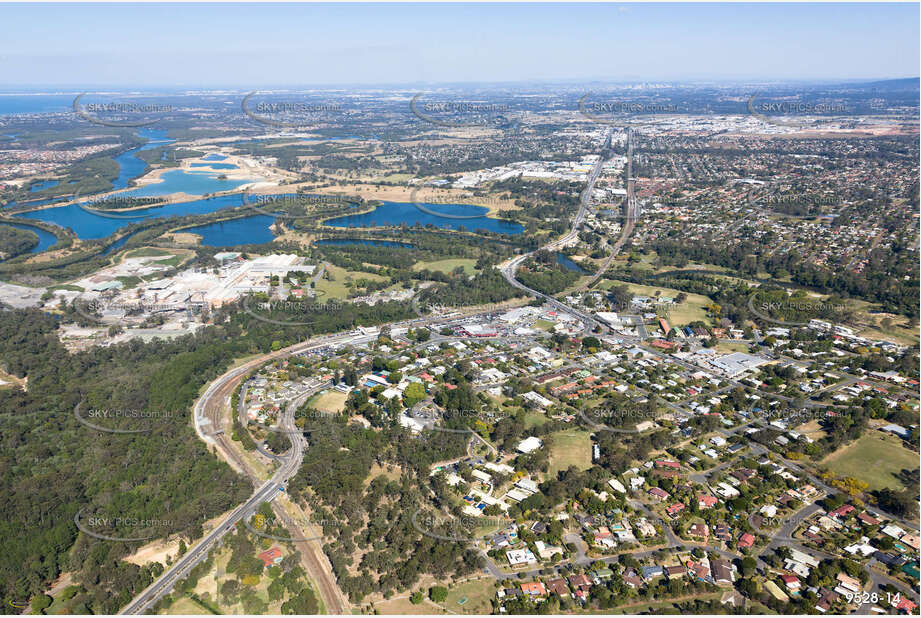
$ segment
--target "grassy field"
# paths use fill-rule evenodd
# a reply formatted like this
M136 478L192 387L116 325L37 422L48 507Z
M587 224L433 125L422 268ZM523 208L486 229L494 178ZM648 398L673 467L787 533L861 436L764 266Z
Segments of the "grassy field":
M824 438L827 434L821 427L820 423L814 420L796 427L796 431L814 440L818 440Z
M750 344L743 342L729 342L721 341L714 347L718 352L725 353L742 352L747 353L749 351Z
M388 479L398 481L401 475L401 471L399 467L394 467L390 470L390 466L384 467L375 462L372 466L366 479L366 484L370 484L373 479L383 475Z
M412 267L414 271L419 271L425 269L447 273L451 272L458 267L463 267L465 274L472 275L478 272L475 268L476 260L467 258L453 258L427 262L419 261Z
M553 327L553 323L542 319L538 319L533 324L534 328L545 331L550 331Z
M716 272L726 272L725 268L716 265L692 262L688 262L685 266L679 268L673 265L665 266L654 270L657 274L659 273L680 270L704 270ZM650 267L652 267L654 262L655 254L651 253L648 260ZM645 264L647 261L644 255L642 260L641 258L641 264Z
M373 605L379 613L388 615L407 614L441 614L445 613L462 614L489 614L492 610L491 600L494 596L496 591L495 582L492 578L485 577L479 580L466 582L449 589L447 599L443 604L437 605L432 603L427 600L418 605L413 605L408 598L399 598L377 602ZM421 591L427 596L429 587L425 587ZM467 599L461 604L457 603L463 599Z
M578 430L568 430L551 434L552 444L550 455L549 475L554 478L558 471L567 469L573 465L581 470L585 470L591 467L592 456L592 442L590 438L590 432Z
M887 328L866 328L859 331L858 334L863 337L873 340L887 340L896 343L913 347L917 347L919 343L919 338L916 330L908 329L903 322L903 325L894 325Z
M545 423L549 420L545 413L529 410L525 415L523 424L526 430Z
M124 289L130 289L136 287L142 281L141 278L134 276L120 276L115 278L119 281L122 282Z
M340 267L330 264L326 271L333 277L333 281L327 280L325 276L320 278L316 284L315 289L321 292L320 298L324 300L335 299L345 299L351 289L347 286L348 281L363 279L378 281L384 280L384 277L370 273L348 271Z
M347 395L338 391L328 390L321 393L313 397L308 401L308 405L324 412L331 413L338 413L343 410L347 399Z
M176 267L185 261L186 257L182 255L175 255L163 260L156 260L156 263L172 267Z
M901 441L893 436L885 435L877 431L869 431L863 437L825 458L821 463L829 468L832 473L838 476L850 476L867 482L870 489L880 489L884 487L895 489L905 489L896 476L902 469L916 469L918 465L918 456L901 445Z
M678 600L683 601L698 599L705 601L709 601L718 599L722 596L722 592L715 593L703 593L681 597L674 600L660 601L635 601L620 608L605 611L602 613L621 614L660 613L677 613L675 604ZM588 611L592 614L601 612Z
M457 613L474 614L490 614L492 610L491 600L496 595L495 579L489 577L478 580L462 583L449 590L448 596L443 606L449 611ZM467 600L461 605L457 602L465 598Z
M159 264L174 267L178 266L192 256L192 252L184 250L176 250L172 251L154 247L143 247L127 252L123 258L157 257L162 259L153 260Z
M383 177L379 180L386 182L405 182L415 176L407 173L394 173Z
M684 325L694 321L699 320L705 323L709 323L705 306L713 302L708 297L697 294L687 294L687 298L682 304L668 308L668 320L671 325ZM660 296L675 298L681 291L665 287L649 286L630 283L617 280L605 280L599 286L606 290L615 285L627 285L628 289L635 295L654 297L656 291L660 292Z

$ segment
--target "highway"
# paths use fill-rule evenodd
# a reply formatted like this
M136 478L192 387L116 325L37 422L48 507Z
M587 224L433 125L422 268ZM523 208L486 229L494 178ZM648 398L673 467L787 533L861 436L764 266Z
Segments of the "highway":
M194 546L160 577L121 610L120 614L140 614L151 613L152 606L165 594L171 591L173 586L184 578L194 566L206 559L211 548L240 521L255 510L263 502L270 501L278 494L280 481L296 471L296 465L292 466L290 462L286 465L281 467L272 478L257 489L249 500L232 511L229 517Z
M259 486L247 502L235 508L227 518L193 547L152 584L122 610L121 614L136 614L145 613L179 581L186 577L191 569L206 558L210 550L239 522L250 515L264 502L272 502L286 482L295 475L301 463L306 442L300 434L294 432L294 411L297 406L289 406L281 421L283 428L287 430L292 446L279 460L281 464L269 480ZM251 362L226 374L210 387L196 405L196 413L207 405L214 396L226 392L228 384L235 385L238 379L252 369ZM255 475L231 447L224 445L250 479L256 479ZM211 438L217 442L227 440L222 432ZM200 424L196 423L197 431Z
M194 427L199 438L214 447L233 468L250 479L256 488L252 496L243 504L234 509L222 524L191 547L189 551L122 609L121 614L145 614L199 563L207 557L208 553L236 524L255 511L262 502L270 502L279 518L283 521L294 539L312 538L301 532L297 523L273 501L281 491L280 487L293 477L301 463L306 443L296 430L293 417L297 405L289 405L281 422L291 439L293 447L279 458L281 465L268 481L261 482L257 475L239 454L238 447L224 434L221 413L239 383L255 369L273 360L325 347L370 341L373 337L350 332L319 336L253 359L228 371L210 384L193 408ZM336 582L329 563L318 544L310 541L300 541L294 543L301 555L311 581L315 582L327 613L347 614L351 609ZM416 327L443 320L441 316L427 318L417 318L393 325Z
M632 128L627 128L627 167L626 178L627 194L624 206L625 210L624 217L624 222L621 233L610 254L604 261L593 276L577 287L574 291L582 291L588 289L600 278L604 275L611 263L619 254L627 240L634 230L635 223L639 216L638 206L635 195L635 183L633 175L634 133Z
M558 310L572 314L581 320L587 333L593 332L596 327L606 332L608 327L591 315L570 307L550 296L526 286L515 278L515 273L522 262L539 250L555 251L567 245L577 238L586 214L591 207L592 193L605 161L609 157L612 135L609 129L598 161L593 168L589 176L587 184L580 197L580 206L574 218L570 231L565 235L534 251L514 257L498 267L500 271L508 282L513 286L543 300Z
M122 615L147 613L156 602L171 591L176 582L184 578L194 566L206 558L210 550L239 522L252 513L262 502L272 502L281 490L281 486L294 476L301 462L306 443L295 430L293 416L296 406L289 406L282 423L288 431L292 446L280 459L281 464L269 480L260 484L257 475L243 459L223 431L220 416L221 410L239 382L253 370L270 360L353 339L354 333L318 337L252 360L229 371L212 383L196 403L193 412L195 429L200 439L214 446L235 469L249 478L258 487L247 501L233 510L221 525L203 538L147 588L121 610ZM328 565L314 556L306 555L301 555L309 564L308 574L316 584L328 613L345 613L347 606ZM277 513L284 522L296 525L286 514ZM292 538L305 538L296 528L292 531Z

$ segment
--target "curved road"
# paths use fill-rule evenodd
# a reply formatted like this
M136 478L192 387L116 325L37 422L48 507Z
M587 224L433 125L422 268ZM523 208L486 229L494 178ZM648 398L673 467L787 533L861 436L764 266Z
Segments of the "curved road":
M607 158L611 142L611 135L610 130L606 137L604 146L598 161L590 173L587 186L583 191L580 198L580 207L575 216L570 231L560 238L545 245L539 249L515 257L499 266L500 271L509 284L531 295L541 299L557 309L576 316L583 322L586 333L591 333L596 327L605 333L608 327L591 315L570 307L548 295L528 287L516 279L515 274L521 263L538 250L556 251L576 239L590 205L593 188L599 176L603 165Z
M211 548L240 521L252 513L264 502L272 502L281 491L284 484L297 472L306 445L302 437L292 431L292 447L284 456L281 464L269 480L261 483L256 474L240 455L236 447L224 434L220 420L221 411L239 382L252 371L266 362L289 355L351 339L353 334L319 337L251 360L229 371L212 383L196 403L193 413L195 429L199 437L216 448L230 465L253 481L257 488L249 500L232 511L221 525L210 532L122 610L121 614L137 614L149 612L153 605L172 589L176 582L184 578L192 568L206 558ZM348 611L348 606L325 559L321 551L300 552L308 567L308 574L317 584L320 596L328 612L341 614ZM293 430L293 407L283 420ZM281 509L275 511L286 524L296 525L286 514L278 513ZM296 527L292 532L292 538L306 538Z
M349 332L319 336L248 361L228 371L210 384L194 406L193 417L195 430L200 439L213 446L232 467L249 478L256 488L252 496L243 504L234 509L224 522L193 546L189 551L122 609L121 614L145 614L199 563L206 558L211 548L240 521L252 513L264 502L272 503L273 508L295 540L312 538L302 533L297 522L273 501L282 490L282 486L295 474L301 462L305 444L302 439L292 440L293 448L284 454L281 465L268 481L262 482L241 456L236 446L224 433L221 412L239 383L252 371L268 361L332 345L369 341L373 338ZM350 606L336 583L329 561L314 541L299 541L295 544L307 566L308 576L317 584L320 596L328 613L344 614L350 612ZM291 436L300 436L293 424L294 405L290 407L282 421ZM417 318L396 324L414 327L440 321L440 317L430 318Z

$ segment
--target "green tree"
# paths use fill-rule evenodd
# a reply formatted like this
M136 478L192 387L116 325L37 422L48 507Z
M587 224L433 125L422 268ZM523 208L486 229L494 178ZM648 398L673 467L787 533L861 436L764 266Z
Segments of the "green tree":
M423 386L419 383L414 382L409 384L404 391L403 396L404 405L408 408L412 407L417 403L425 398L426 394Z
M447 598L448 594L448 588L441 586L433 586L429 591L429 597L433 602L440 603L444 602Z
M50 596L43 594L36 594L31 601L32 612L35 614L41 614L52 604L53 600Z

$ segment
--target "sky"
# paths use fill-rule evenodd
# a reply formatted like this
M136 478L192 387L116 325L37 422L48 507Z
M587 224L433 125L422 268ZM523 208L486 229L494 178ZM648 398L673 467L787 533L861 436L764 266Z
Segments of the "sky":
M0 4L0 82L3 88L168 86L190 88L382 84L606 80L615 81L814 80L881 79L919 76L919 4L617 4Z

